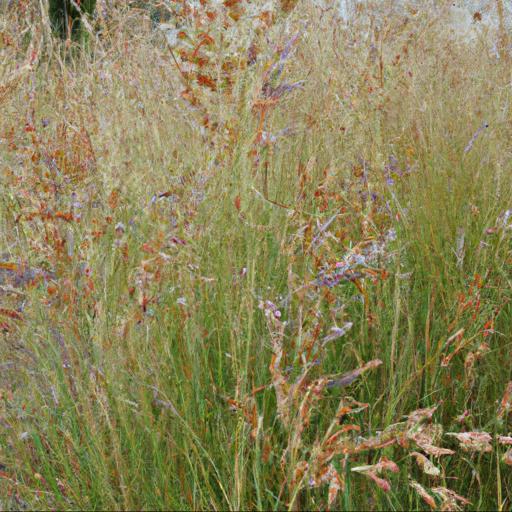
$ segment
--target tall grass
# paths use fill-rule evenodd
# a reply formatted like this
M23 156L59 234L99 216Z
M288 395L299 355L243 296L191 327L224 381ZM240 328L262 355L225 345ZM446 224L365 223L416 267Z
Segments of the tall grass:
M1 179L0 226L0 509L372 509L509 510L512 490L511 413L511 176L510 57L500 30L482 28L473 39L462 39L451 29L448 3L397 10L392 2L369 2L355 8L348 23L333 6L305 1L258 4L242 2L203 3L194 9L163 3L171 22L159 31L144 8L98 1L97 31L85 48L53 39L43 16L45 5L25 2L2 13L0 32ZM494 2L480 17L494 16Z

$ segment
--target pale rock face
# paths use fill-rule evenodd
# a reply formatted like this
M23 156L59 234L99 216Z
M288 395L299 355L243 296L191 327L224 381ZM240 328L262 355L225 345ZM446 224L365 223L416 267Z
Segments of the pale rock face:
M448 12L450 27L455 37L471 41L478 40L479 36L487 32L496 34L495 43L490 50L492 54L499 58L498 45L499 21L498 22L497 0L461 0L455 1L451 0ZM503 8L505 29L509 32L512 28L512 3L508 0L503 0L502 4Z
M447 9L449 18L455 27L467 30L471 30L478 25L491 26L497 24L496 0L397 0L390 3L397 12L406 12L412 9L431 9L433 13L442 9ZM338 0L340 11L343 17L349 16L350 12L355 5L369 3L368 0ZM509 0L503 0L503 6L507 24L512 28L512 2ZM482 17L481 21L475 22L473 16L478 11ZM322 0L314 0L318 3L322 3ZM382 1L382 7L386 2ZM375 5L375 0L371 1Z
M163 32L170 47L176 46L178 41L178 35L179 29L174 25L167 23L161 23L158 28Z
M411 9L431 9L433 14L442 9L446 9L448 23L456 36L468 39L476 39L484 30L497 31L498 27L496 0L453 0L444 2L439 0L396 0L393 4L393 8L399 12L406 12L410 14ZM164 34L169 45L173 48L177 43L177 36L179 29L174 24L162 23L158 27ZM356 4L365 4L368 0L338 0L340 15L349 22L351 12ZM503 0L506 27L512 31L512 1ZM318 4L330 4L330 0L313 0ZM474 18L475 13L479 13L478 20ZM270 8L272 2L268 2Z
M464 2L460 1L452 1L449 10L449 18L454 30L466 37L475 38L480 31L488 29L492 30L496 30L498 24L495 3L488 0L469 0ZM480 13L481 19L474 19L475 13Z
M455 37L475 40L485 31L498 31L497 0L376 0L338 0L340 13L346 21L350 22L350 14L356 5L363 5L367 3L372 3L374 7L380 5L386 12L391 7L397 14L409 16L415 11L431 12L433 16L441 14L447 22L450 29ZM504 15L505 28L512 31L512 0L502 0ZM326 0L314 0L320 3Z

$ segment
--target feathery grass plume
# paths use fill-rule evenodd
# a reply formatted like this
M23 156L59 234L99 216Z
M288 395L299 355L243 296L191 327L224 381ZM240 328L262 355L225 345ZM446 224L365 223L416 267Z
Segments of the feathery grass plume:
M428 493L422 485L412 479L409 484L418 494L421 498L432 510L436 510L437 506L435 501L433 497Z
M440 469L433 464L429 459L422 454L418 452L410 452L410 455L415 457L417 463L424 473L430 476L437 477L440 475Z
M441 498L442 502L442 510L461 510L459 503L463 505L471 505L471 502L462 496L457 494L452 490L445 487L436 487L431 489L433 493L437 495Z
M512 410L512 380L507 385L499 406L497 414L498 418L502 419L507 417Z
M464 432L460 433L447 433L444 435L455 437L459 442L462 449L466 451L477 452L492 452L492 445L490 444L492 440L492 436L486 432Z

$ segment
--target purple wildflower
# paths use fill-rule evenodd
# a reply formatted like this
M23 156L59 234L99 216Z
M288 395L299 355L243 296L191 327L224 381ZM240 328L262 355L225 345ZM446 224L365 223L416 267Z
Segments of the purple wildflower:
M266 301L260 301L259 305L259 309L263 310L267 318L271 317L271 316L275 319L279 320L282 316L280 311L274 303L268 300L264 300Z
M274 78L277 79L281 74L284 68L284 64L287 59L291 53L294 46L300 36L300 31L295 33L292 37L286 44L284 48L280 54L279 61L274 64L269 70L268 75L270 75L277 69L276 74L275 72Z
M263 97L270 99L278 99L285 94L291 92L296 89L303 87L305 80L301 80L290 84L286 83L273 87L267 81L263 86L262 91Z
M489 127L489 124L485 121L477 130L473 135L468 144L467 145L464 150L464 154L467 154L472 148L476 140L480 134L484 129Z
M399 163L397 159L394 155L389 155L389 162L384 168L384 174L387 185L392 186L395 182L393 176L397 177L401 177L404 175L404 171L400 168Z

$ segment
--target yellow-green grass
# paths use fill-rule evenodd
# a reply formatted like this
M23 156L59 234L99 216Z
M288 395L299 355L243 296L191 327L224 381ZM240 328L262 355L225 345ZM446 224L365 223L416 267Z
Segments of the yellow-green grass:
M511 60L491 49L504 38L489 30L471 42L456 37L442 8L399 14L368 4L345 26L335 15L303 1L287 14L276 3L273 21L255 28L255 17L228 18L229 31L220 26L227 7L205 28L183 25L200 42L203 28L215 41L199 48L210 60L202 70L217 81L216 91L186 75L178 47L171 50L142 10L114 9L85 48L53 40L38 11L2 13L1 180L0 226L2 334L0 353L0 508L75 509L324 509L328 506L329 483L314 480L331 463L343 484L330 507L345 510L429 509L408 482L420 482L439 508L455 505L430 489L445 487L468 499L475 510L510 509L511 469L501 458L508 448L495 440L512 430L505 391L511 376L510 242L511 174ZM493 451L466 449L451 435L431 440L455 453L431 458L440 475L425 475L410 452L422 452L409 433L388 446L356 453L349 450L421 408L438 406L426 425L441 425L445 432L489 432ZM271 85L305 83L265 104L264 82L288 42L293 48ZM379 474L391 484L388 491L353 467L375 464L384 456L397 463L399 471ZM336 272L349 253L366 256L330 288L322 271ZM327 438L351 424L338 451L323 465ZM343 396L369 405L358 413L339 415ZM350 322L353 327L341 337L324 344L326 335ZM372 360L382 361L358 376L345 374ZM247 64L250 44L258 48L258 61ZM196 106L183 99L186 89L198 96ZM271 146L264 143L268 134L280 135Z

